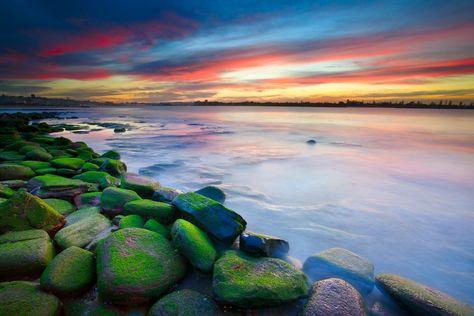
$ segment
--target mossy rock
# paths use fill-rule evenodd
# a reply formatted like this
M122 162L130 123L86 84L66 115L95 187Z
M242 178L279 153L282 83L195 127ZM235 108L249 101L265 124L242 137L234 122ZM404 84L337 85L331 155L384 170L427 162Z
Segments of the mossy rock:
M173 248L168 240L159 234L140 228L127 228L116 231L100 243L97 248L97 283L100 297L112 303L122 305L134 305L153 301L184 277L186 270L186 265L183 259Z
M73 156L69 154L68 155L65 151L58 149L50 149L49 151L51 155L55 158L72 158Z
M154 193L160 186L159 182L151 178L138 175L137 174L127 173L121 177L121 187L123 188L132 190L138 193L142 198L151 199Z
M247 231L241 234L239 238L239 249L253 255L263 256L276 257L282 258L286 256L289 251L289 243L286 241L280 238L272 236L250 232Z
M100 205L100 201L102 194L102 192L89 192L87 193L83 193L74 197L74 202L78 209L79 208L80 208L88 206L98 206Z
M7 199L11 197L15 194L15 191L9 187L2 184L0 184L0 198L7 198Z
M22 154L25 154L30 151L35 150L39 150L43 149L40 145L35 143L32 143L21 147L18 151Z
M191 262L191 264L199 270L207 273L212 271L213 266L217 256L217 252L212 242L204 232L191 223L182 219L179 219L174 222L171 229L172 243L179 251L183 255Z
M300 271L296 269L291 265L279 259L262 257L253 257L245 255L237 251L231 250L226 252L215 262L213 277L213 290L218 300L222 302L246 308L251 307L263 307L276 305L295 300L307 295L308 291L308 285L306 276Z
M35 171L40 169L49 168L51 167L51 164L48 162L43 161L25 160L25 161L18 162L20 165L28 167Z
M48 199L44 199L44 201L55 209L61 214L63 215L67 215L75 211L76 207L71 203L65 200L59 199L50 198Z
M8 200L5 198L1 198L0 196L0 204L5 202Z
M40 135L35 137L31 140L37 143L49 144L53 144L54 143L56 138L51 136L45 135Z
M108 151L101 155L101 157L109 158L111 159L120 160L121 157L119 153L115 151L111 150Z
M223 243L230 244L245 230L246 222L240 215L217 202L213 200L196 193L191 192L179 195L171 202L180 210L184 218L188 220L203 230L212 237Z
M156 201L165 202L170 202L176 197L181 194L183 194L183 192L177 189L162 186L156 190L153 195L152 200Z
M150 309L147 314L147 316L172 316L176 315L185 316L207 315L209 316L216 315L220 315L219 306L209 297L196 291L189 289L183 289L171 293L158 300Z
M27 315L56 316L60 314L61 304L60 300L54 295L42 292L38 284L32 282L22 281L13 281L0 283L0 315L16 315L20 316Z
M71 179L56 175L52 175L48 174L34 177L28 182L27 186L29 191L43 198L71 198L81 193L97 191L97 185L86 182L76 179Z
M84 165L85 161L79 158L58 158L51 160L52 165L56 167L57 168L64 168L76 170L80 169L83 165Z
M160 234L165 237L168 238L170 237L170 230L162 224L157 221L153 219L149 219L144 225L143 228L148 230L153 231Z
M79 158L85 161L88 161L94 158L93 153L88 151L87 151L82 150L77 153L76 158Z
M104 163L110 159L111 158L99 157L97 158L95 158L89 161L89 162L99 166L99 167L104 164Z
M226 196L223 190L215 186L207 186L199 190L195 191L195 193L197 193L214 200L222 204L225 202Z
M27 180L35 176L34 172L31 168L17 164L12 164L8 163L8 164L4 163L6 164L0 164L0 181L9 180Z
M78 179L86 182L98 184L100 188L105 188L111 186L115 186L119 185L120 181L106 172L100 171L88 171L81 174L77 175L72 178L77 179Z
M53 234L65 224L65 220L63 216L53 208L41 199L25 191L18 191L7 201L0 205L0 232L27 230L34 228L42 229L52 234Z
M122 161L113 159L106 159L100 166L100 170L105 171L114 176L119 176L125 173L126 173L127 169L126 165Z
M125 204L131 201L137 200L141 199L139 195L135 192L130 190L112 187L107 187L103 192L101 199L101 208L105 211L115 215L123 213Z
M94 215L88 216L72 224L68 225L62 229L56 234L55 239L56 243L63 249L65 249L73 246L82 247L80 248L87 246L98 234L107 229L111 227L110 220L101 214Z
M129 216L124 216L124 217L120 219L119 226L120 229L127 228L141 228L143 227L145 222L144 221L142 217L138 215L127 215Z
M78 171L73 169L63 168L58 168L57 170L56 168L55 174L59 175L60 176L70 178L78 174Z
M25 156L24 155L19 153L16 151L0 151L0 161L19 161L24 160Z
M23 230L25 231L12 232L4 234L0 236L0 280L28 277L34 277L39 276L53 258L55 254L54 248L51 240L48 234L43 230Z
M136 214L145 217L149 218L153 218L164 224L170 223L176 217L177 213L175 208L171 205L163 202L159 202L151 200L145 199L140 199L129 202L124 205L124 209L126 214Z
M88 217L90 217L100 213L100 208L95 206L91 206L89 207L85 207L78 210L70 214L66 217L66 225L70 225L80 221Z
M82 172L91 171L97 171L99 170L99 166L95 164L88 162L87 162L81 167L80 171Z
M49 168L43 168L35 170L35 173L38 175L55 174L56 174L57 169L52 167L47 167Z
M79 294L92 286L95 280L95 275L96 271L94 254L86 250L73 246L63 251L52 260L52 261L43 272L40 279L41 287L45 290L60 296L67 296Z
M47 161L51 160L53 157L52 155L45 150L43 149L35 149L30 151L25 154L25 158L30 160Z
M409 279L393 274L381 274L376 277L377 286L384 290L398 302L400 303L414 315L431 315L435 316L454 315L474 315L474 308L457 300L450 296L442 292L421 284Z
M25 181L21 180L7 180L5 181L1 181L1 184L10 188L14 190L16 190L25 187L26 183Z

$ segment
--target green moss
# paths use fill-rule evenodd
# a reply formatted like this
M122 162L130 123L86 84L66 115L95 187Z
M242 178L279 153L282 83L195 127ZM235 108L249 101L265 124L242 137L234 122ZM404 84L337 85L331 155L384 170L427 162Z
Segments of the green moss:
M124 208L125 204L131 201L141 199L136 192L129 190L118 188L113 187L109 187L104 190L101 199L101 208L106 211L115 214L122 213Z
M47 168L51 167L51 164L48 162L41 161L37 161L29 160L31 161L26 160L28 161L24 161L17 163L19 164L30 168L33 170L35 170Z
M225 194L222 189L219 188L215 186L207 186L195 192L209 198L214 200L222 204L225 202L226 195Z
M33 141L37 143L49 144L53 144L55 141L55 137L45 135L41 135L33 138L32 141Z
M43 230L23 230L25 231L12 232L4 234L0 236L0 279L11 279L25 277L35 277L39 275L54 257L55 253L52 242L48 234Z
M40 280L41 287L47 291L59 295L74 295L82 292L90 287L94 283L95 277L95 263L94 254L86 250L74 246L65 250L55 257L42 274Z
M78 195L74 198L74 202L77 207L80 208L87 206L96 206L100 205L100 201L102 194L102 192L87 192L89 193L85 193Z
M65 200L59 199L49 198L51 199L44 199L45 202L51 206L61 214L63 215L67 215L75 211L76 207L72 204L69 202Z
M78 210L68 215L66 219L67 224L65 225L70 225L80 221L86 218L100 213L100 209L101 208L92 206L90 207L85 207Z
M306 296L309 290L306 277L301 271L297 270L291 265L279 259L247 256L237 251L230 250L217 260L215 264L213 278L213 290L219 301L243 307L262 307L276 305L297 299Z
M25 156L26 158L31 160L48 161L52 159L53 158L51 154L49 154L46 150L42 149L35 149L26 153Z
M110 158L111 159L120 160L121 157L119 153L115 151L111 150L110 150L106 152L100 157Z
M39 144L33 143L26 145L21 147L18 151L22 154L26 154L28 152L33 150L42 149L42 148Z
M77 175L72 178L77 179L78 179L86 182L98 184L100 188L105 188L109 186L114 186L119 184L119 180L106 172L100 171L88 171L81 174Z
M72 246L83 247L87 246L98 234L107 229L110 228L110 220L104 216L99 214L88 216L72 224L68 225L62 229L56 234L54 239L59 246L63 249L65 249Z
M50 167L51 168L43 168L35 170L35 173L38 175L55 174L57 170L58 169L54 168Z
M170 223L176 216L176 209L171 205L163 202L159 202L151 200L145 199L136 200L129 202L124 205L124 209L126 214L135 214L150 218L153 218L164 224Z
M124 216L121 220L120 218L119 227L120 229L127 228L142 228L144 225L144 221L142 217L138 215L127 215L129 216Z
M82 172L91 171L97 171L99 170L99 166L95 164L88 162L87 162L81 167L80 171Z
M101 170L105 171L114 176L119 176L125 173L126 173L127 169L126 165L122 161L113 159L107 159L107 160L103 162L100 166L100 170Z
M17 164L12 164L8 163L10 164L0 164L0 181L9 180L26 180L31 178L35 176L34 172L31 168Z
M183 289L171 293L163 297L154 304L148 312L147 316L161 316L165 315L169 316L174 315L186 316L205 315L211 316L220 314L218 306L211 298L196 291L188 289Z
M56 174L60 176L69 178L74 176L78 174L78 171L73 169L63 168L60 168L56 169Z
M168 238L170 237L170 233L169 229L157 221L153 219L149 219L144 225L143 228L148 230L153 231L160 234L165 237Z
M4 185L0 184L0 198L9 198L14 195L15 191L12 189Z
M30 315L53 316L59 315L61 306L61 303L58 298L53 295L41 291L38 285L32 282L20 281L14 281L12 282L8 282L0 283L0 315Z
M45 175L37 176L31 179L28 183L28 188L31 192L35 192L38 196L45 197L70 197L86 192L97 191L97 185L89 183L76 179L71 179L64 177L56 175L47 174Z
M185 275L186 267L184 260L174 250L168 240L159 234L141 228L127 228L116 231L97 245L97 283L100 296L106 300L115 304L130 305L148 302L160 296L169 288L174 285Z
M24 155L19 153L15 151L0 151L0 161L20 161L24 159L25 157Z
M79 158L57 158L52 160L51 161L52 165L58 168L64 168L76 170L80 169L83 165L84 165L85 161Z
M160 183L151 178L140 176L135 174L127 173L121 177L121 187L123 188L132 190L136 192L143 198L151 199L156 189L160 187Z
M89 160L93 159L93 153L86 151L82 150L78 152L76 158L79 158L85 161L89 161Z

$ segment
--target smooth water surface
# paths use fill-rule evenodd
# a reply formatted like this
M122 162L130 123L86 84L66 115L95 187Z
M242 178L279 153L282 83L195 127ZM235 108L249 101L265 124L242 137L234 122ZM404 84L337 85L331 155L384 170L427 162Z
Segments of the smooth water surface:
M116 122L129 124L131 129L124 134L114 134L110 128L84 134L62 133L72 139L85 141L99 151L112 148L118 150L131 171L155 177L164 185L188 191L212 184L222 186L228 195L227 205L240 213L247 221L249 230L283 237L290 242L290 255L302 261L311 254L333 247L343 247L367 257L375 264L376 273L386 272L397 273L442 290L464 301L474 303L474 111L463 110L366 109L232 107L140 107L136 108L94 108L69 110L79 119L68 119L66 123ZM313 138L318 142L312 146L305 142ZM90 125L91 130L99 127Z

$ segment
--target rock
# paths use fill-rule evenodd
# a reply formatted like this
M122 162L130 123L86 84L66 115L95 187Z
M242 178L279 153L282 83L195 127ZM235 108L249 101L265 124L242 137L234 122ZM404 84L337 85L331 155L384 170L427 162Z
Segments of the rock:
M88 216L72 224L68 225L62 229L56 234L55 239L56 242L63 250L72 246L76 246L81 248L86 246L100 233L110 227L110 220L101 214L97 214Z
M155 201L166 202L170 202L177 196L183 193L182 191L176 189L165 187L159 187L154 193L152 199Z
M127 215L129 216L125 216L120 220L119 224L119 228L121 229L126 228L133 228L131 227L138 228L142 228L144 225L144 221L142 217L138 215Z
M26 161L21 161L17 163L20 165L25 166L30 168L34 171L41 169L48 168L52 167L50 166L52 165L48 162L40 161L36 161L24 160Z
M25 154L30 151L39 149L40 151L42 148L39 144L33 143L28 144L30 145L26 145L22 147L18 150L21 154Z
M67 215L75 211L77 209L74 205L69 202L65 200L57 199L49 198L51 199L44 199L45 202L52 207L61 214L63 215Z
M136 214L145 217L149 218L153 218L162 223L167 224L173 221L176 216L176 209L171 205L163 202L159 202L151 200L145 199L140 199L129 202L124 205L124 209L126 214Z
M159 234L141 228L126 228L115 232L97 245L97 267L98 279L97 283L100 296L111 303L122 305L133 305L152 301L158 297L184 277L186 270L186 265L183 259L172 247L168 240Z
M57 168L65 168L67 169L78 170L84 165L85 161L79 158L58 158L51 160L52 165Z
M55 257L43 272L40 279L41 287L45 290L60 296L73 295L78 294L88 289L95 282L95 263L94 254L86 250L74 246L65 250Z
M9 180L27 180L35 176L34 172L31 168L24 166L16 164L4 163L5 164L0 164L0 181Z
M7 201L7 199L5 198L1 198L0 196L0 204Z
M81 180L85 182L93 183L97 184L101 188L105 188L111 186L115 186L119 185L120 181L106 172L100 171L88 171L78 175L76 175L72 178Z
M56 174L57 170L56 168L49 167L47 168L43 168L35 170L35 173L38 175L55 174Z
M118 215L114 216L112 220L112 224L116 226L119 226L121 219L122 219L126 216L122 215Z
M287 254L289 250L289 246L288 242L282 239L276 237L260 234L249 232L245 232L240 235L239 242L239 248L244 251L251 254L256 255L274 257L283 257Z
M0 198L9 198L15 194L15 191L7 186L0 184Z
M332 278L319 281L313 284L310 297L304 308L302 315L305 316L324 316L328 315L341 316L366 316L365 306L362 298L358 291L349 284L343 280L335 278Z
M57 198L70 199L79 194L87 192L97 191L97 185L89 183L76 179L71 179L56 175L49 175L36 176L29 181L28 180L27 187L30 192L42 198Z
M59 315L61 306L60 300L55 296L41 291L39 285L32 282L19 281L18 281L0 283L0 315L15 315L19 316L28 315L51 316Z
M25 154L25 158L30 160L47 161L51 160L53 157L53 156L43 149L35 149L30 151Z
M103 316L101 315L110 316L125 316L123 315L138 316L145 315L145 312L133 313L128 313L127 314L128 310L125 312L121 309L115 306L102 302L98 299L93 300L89 297L86 296L85 298L79 298L71 300L64 301L64 314L67 316Z
M24 160L25 156L15 151L5 151L5 150L0 152L0 161L19 161Z
M14 190L16 190L25 187L26 183L25 181L21 180L8 180L4 181L1 181L0 184L10 188Z
M48 234L43 230L23 230L25 231L12 232L4 234L0 236L0 280L28 277L36 277L42 272L53 258L55 254L54 248L51 240Z
M154 193L160 186L159 182L151 178L142 176L135 174L127 173L121 177L121 188L132 190L138 193L142 198L151 199Z
M52 234L53 234L65 224L65 220L63 216L41 199L24 191L18 191L7 201L0 205L0 232L27 230L34 228L42 229Z
M411 312L415 315L431 315L435 316L448 315L474 315L474 308L463 303L442 292L433 289L406 278L392 274L382 274L377 276L376 281L378 287L384 290Z
M217 252L212 242L204 232L191 223L182 219L179 219L174 222L171 229L172 243L176 249L189 260L194 267L203 272L211 272L215 261L217 257Z
M236 238L246 227L246 222L240 215L217 202L213 200L196 193L186 193L177 196L171 203L181 211L183 217L202 229L212 237L223 243L229 244L233 242Z
M101 207L103 210L115 215L118 214L123 213L125 204L131 201L137 200L141 199L137 193L130 190L112 187L104 189L101 199Z
M100 209L101 208L92 206L93 207L88 207L82 208L70 214L66 217L67 224L65 225L70 225L89 217L100 213Z
M80 172L93 171L97 171L99 170L99 166L95 164L88 162L87 162L81 167Z
M214 200L222 204L225 202L226 196L223 190L215 186L207 186L199 190L195 191L195 193L197 193Z
M126 129L124 128L115 128L114 131L114 133L122 133L126 132Z
M225 252L216 262L214 266L213 281L213 289L216 296L219 301L246 308L253 307L263 307L276 305L295 300L302 297L306 296L308 292L307 278L301 271L297 270L291 265L279 259L262 257L251 257L237 251L231 250Z
M109 158L111 159L120 160L121 158L120 154L118 152L111 150L108 151L101 155L101 157Z
M304 262L303 271L313 280L319 280L329 278L340 278L348 282L361 292L368 293L372 291L374 284L374 266L370 261L350 251L342 248L332 248L325 251L312 255Z
M100 165L100 170L105 171L112 175L113 176L119 176L125 173L126 173L127 169L126 165L121 161L119 160L111 159L107 159Z
M85 193L75 196L74 199L74 204L79 208L90 206L98 206L100 205L100 201L102 194L102 192L87 192L89 193Z
M183 289L171 293L163 297L154 304L148 312L146 316L167 316L180 315L184 316L201 315L218 315L220 314L218 306L211 298L196 291L188 289Z
M306 144L313 145L317 143L316 140L312 139L309 140L305 142L308 143Z
M77 175L77 171L72 169L62 168L58 168L60 169L56 169L55 174L57 174L59 176L65 177L69 178L74 176Z
M165 237L168 238L170 237L170 232L168 228L167 228L157 221L153 219L149 219L144 225L143 228L148 230L153 231L160 234Z

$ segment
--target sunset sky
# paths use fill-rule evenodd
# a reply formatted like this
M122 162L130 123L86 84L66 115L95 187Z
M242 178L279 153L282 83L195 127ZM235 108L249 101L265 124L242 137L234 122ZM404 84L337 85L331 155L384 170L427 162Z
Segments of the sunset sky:
M244 100L265 101L337 101L352 98L367 100L420 100L433 99L474 100L474 1L468 1L249 1L117 1L59 1L5 0L0 5L0 93L15 95L35 94L48 97L68 97L80 99L151 102L204 100L235 101Z

